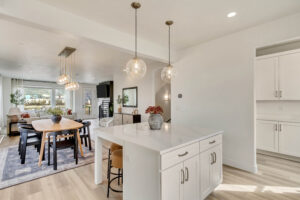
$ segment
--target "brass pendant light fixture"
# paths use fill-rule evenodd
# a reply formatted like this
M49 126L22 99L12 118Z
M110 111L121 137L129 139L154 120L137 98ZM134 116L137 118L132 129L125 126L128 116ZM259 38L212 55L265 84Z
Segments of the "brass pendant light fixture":
M65 89L68 90L75 90L79 89L79 84L75 81L72 78L72 67L74 67L75 63L75 53L76 49L71 47L65 47L58 55L60 58L60 75L57 80L57 84L61 85L65 85ZM64 62L62 62L62 57L63 59Z
M71 68L74 68L75 62L75 53L71 55L70 58L70 66L69 70L70 78L69 84L68 82L65 86L65 90L69 90L74 91L79 89L79 85L78 82L74 81L72 77L73 73L73 69Z
M131 5L132 8L135 9L135 57L128 61L124 70L127 74L129 76L134 79L140 79L144 77L146 73L147 69L146 63L141 59L137 57L137 8L138 10L141 6L141 4L137 2L133 2Z
M161 78L164 82L169 83L171 82L172 78L174 78L176 73L172 65L171 64L171 37L170 30L171 26L173 23L173 21L170 20L165 22L165 23L168 27L168 47L169 53L168 60L169 58L168 66L164 67L161 72Z
M66 62L62 63L62 56L58 56L60 57L60 75L57 80L57 84L62 85L64 85L68 83L70 79L70 78L67 74L66 70L67 68L66 58L63 60Z

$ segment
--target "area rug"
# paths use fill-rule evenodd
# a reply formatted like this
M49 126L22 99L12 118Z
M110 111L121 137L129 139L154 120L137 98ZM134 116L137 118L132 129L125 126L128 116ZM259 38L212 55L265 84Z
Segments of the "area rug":
M74 150L70 148L59 150L57 152L57 170L53 170L53 154L51 150L51 159L50 166L48 166L47 153L47 148L45 154L45 161L43 161L41 167L38 166L38 159L39 155L34 147L27 147L26 158L25 164L21 165L20 157L18 153L18 146L12 146L5 148L0 148L0 189L1 189L29 181L39 178L47 176L67 170L86 165L94 162L94 149L91 151L87 150L89 149L83 145L84 157L82 157L78 153L78 163L76 166L73 151ZM103 156L107 157L108 150L103 146Z

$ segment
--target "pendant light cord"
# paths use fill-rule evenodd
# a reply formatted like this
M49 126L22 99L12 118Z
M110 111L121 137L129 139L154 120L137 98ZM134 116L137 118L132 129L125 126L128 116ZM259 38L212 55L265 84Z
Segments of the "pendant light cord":
M169 67L171 65L170 61L171 55L170 50L171 52L170 48L171 50L171 46L170 42L171 44L170 39L171 36L170 31L170 25L168 26L169 30L169 36L168 34L169 38Z
M135 9L135 58L137 58L137 9Z

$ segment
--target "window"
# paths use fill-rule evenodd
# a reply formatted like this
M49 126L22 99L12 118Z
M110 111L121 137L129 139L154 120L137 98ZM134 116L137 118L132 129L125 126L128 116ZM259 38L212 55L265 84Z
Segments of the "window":
M56 107L65 108L66 106L66 99L65 90L63 89L55 89L55 105Z
M25 100L24 106L24 110L36 110L47 109L51 107L52 91L52 89L44 88L25 87L23 88Z

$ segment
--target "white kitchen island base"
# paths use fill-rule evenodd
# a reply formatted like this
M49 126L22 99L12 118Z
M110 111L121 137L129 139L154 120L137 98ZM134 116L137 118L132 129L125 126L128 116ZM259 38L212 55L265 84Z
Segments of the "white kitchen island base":
M106 140L123 146L123 200L196 200L203 199L222 181L222 131L216 131L205 129L194 129L168 124L164 124L162 130L156 131L150 130L147 123L140 123L104 128L98 128L94 129L96 140L95 167L95 183L98 184L102 183L102 140Z

